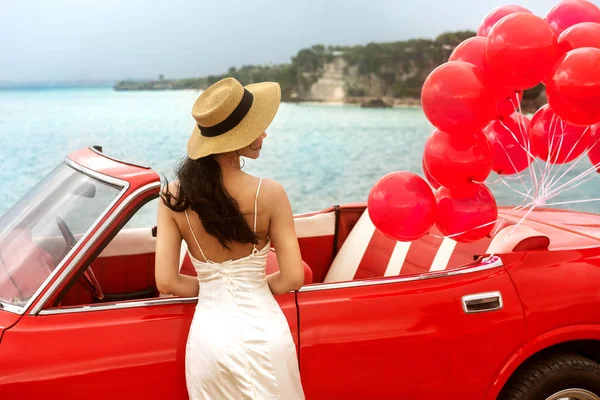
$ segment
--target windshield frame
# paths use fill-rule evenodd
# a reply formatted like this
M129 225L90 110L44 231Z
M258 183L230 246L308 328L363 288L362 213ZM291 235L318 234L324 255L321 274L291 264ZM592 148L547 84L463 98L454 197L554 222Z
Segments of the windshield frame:
M47 288L49 283L60 273L65 265L72 257L76 253L80 250L83 244L87 242L91 234L97 227L100 222L107 216L117 203L119 203L130 187L130 182L103 174L78 164L66 156L63 163L78 172L103 183L114 186L119 189L119 193L115 197L110 203L84 233L73 248L66 254L58 265L53 270L27 302L23 306L19 306L12 304L0 301L0 310L10 312L16 314L23 315Z

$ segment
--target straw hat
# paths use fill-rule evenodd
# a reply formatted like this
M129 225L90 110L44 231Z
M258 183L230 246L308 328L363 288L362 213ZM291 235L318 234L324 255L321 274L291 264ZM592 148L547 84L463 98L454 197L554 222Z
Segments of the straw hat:
M253 84L244 87L235 78L226 78L215 83L202 93L192 107L192 115L197 123L188 142L188 158L197 159L212 154L224 153L241 149L251 144L262 134L274 119L280 103L281 93L279 84L274 82L265 82Z

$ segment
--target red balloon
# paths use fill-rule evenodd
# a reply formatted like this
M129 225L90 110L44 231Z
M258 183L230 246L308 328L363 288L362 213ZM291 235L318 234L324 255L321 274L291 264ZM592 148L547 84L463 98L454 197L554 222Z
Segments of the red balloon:
M482 69L485 67L485 45L486 41L485 37L475 36L467 39L460 43L453 51L448 60L449 61L462 61L470 63Z
M583 22L593 22L600 23L600 9L591 2L584 0L563 0L557 4L547 13L546 18L549 24L558 37L563 31L574 25Z
M368 211L371 219L376 228L389 237L399 241L410 241L418 239L427 233L435 221L436 209L435 198L431 188L421 177L412 173L402 171L388 174L381 178L370 191L368 199Z
M511 115L502 121L494 121L483 130L492 146L493 159L492 168L496 173L509 175L518 173L526 169L534 159L532 147L529 142L528 133L530 122L529 118L517 112Z
M481 184L470 184L468 187L460 189L451 189L442 187L436 191L437 213L436 225L445 236L458 235L452 237L455 241L462 242L473 242L485 237L491 232L497 219L498 210L494 196L486 186Z
M456 188L467 185L472 182L482 182L490 175L492 164L492 151L491 146L487 138L481 131L477 131L460 135L455 135L439 130L435 130L425 143L424 157L426 168L435 180L445 187Z
M491 72L486 66L485 55L485 50L486 38L481 36L477 36L466 39L457 46L449 57L449 61L465 61L478 67L483 71L484 84L494 90L497 101L503 100L515 92L512 89L502 86Z
M511 91L506 95L501 97L497 97L497 102L495 115L495 119L504 119L509 117L510 115L519 110L519 105L521 104L523 97L523 91L517 90L519 91Z
M557 63L547 79L546 95L551 108L563 120L573 125L586 126L600 122L600 49L587 47L572 50L562 57Z
M435 127L450 133L457 134L479 130L486 126L493 116L496 105L493 90L485 85L485 81L482 70L472 64L462 61L452 61L441 65L432 71L423 84L421 96L422 107L426 116Z
M527 9L517 5L505 5L498 7L488 13L479 26L477 34L484 37L488 35L493 26L501 19L506 16L517 12L532 13Z
M513 89L522 90L533 87L542 81L549 73L557 57L557 40L554 33L546 21L539 17L528 13L515 13L505 17L495 24L487 36L486 51L486 62L490 69L495 72L497 78L503 85Z
M584 22L572 26L564 31L558 38L558 45L559 55L561 56L574 49L579 48L587 47L600 48L600 24L591 22Z
M590 148L588 154L588 156L592 164L597 167L598 172L600 173L600 124L595 124L590 127Z
M571 125L563 121L554 112L550 106L546 104L535 113L530 124L528 135L537 156L544 161L554 164L564 164L572 161L581 155L589 145L590 131L587 127L583 127Z
M422 162L422 168L427 181L431 184L431 186L435 189L439 188L441 186L430 173L425 163L425 159L423 157Z

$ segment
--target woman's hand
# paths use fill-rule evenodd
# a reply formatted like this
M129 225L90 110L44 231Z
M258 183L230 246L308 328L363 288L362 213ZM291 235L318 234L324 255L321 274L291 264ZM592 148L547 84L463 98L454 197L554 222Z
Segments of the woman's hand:
M263 191L268 192L264 197L268 201L267 208L270 217L269 234L272 244L276 251L277 260L280 268L278 272L272 274L267 277L268 284L273 294L282 294L287 293L293 290L297 290L304 284L304 272L299 245L295 230L293 215L289 200L283 187L279 184L271 180L265 180Z
M173 295L183 297L194 297L198 296L199 290L198 278L179 274L179 262L181 247L182 237L177 225L171 214L172 212L164 203L163 199L160 197L158 209L157 235L155 257L155 276L157 288L160 293Z

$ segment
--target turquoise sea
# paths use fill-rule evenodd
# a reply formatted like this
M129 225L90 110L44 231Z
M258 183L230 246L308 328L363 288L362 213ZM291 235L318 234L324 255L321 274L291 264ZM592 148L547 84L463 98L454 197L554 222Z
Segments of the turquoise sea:
M136 92L117 92L108 87L86 88L49 88L0 90L0 181L2 185L0 208L1 214L70 152L91 145L102 145L108 155L149 166L171 179L175 163L185 155L186 143L192 128L191 107L199 93L194 91ZM372 185L382 176L392 171L405 170L421 174L421 159L425 140L433 129L420 108L365 109L350 105L296 104L284 103L270 128L259 160L246 160L245 169L250 173L274 179L282 183L287 191L295 213L309 212L345 202L365 201ZM500 205L519 205L524 198L510 190L504 183L525 192L523 183L518 180L499 181L494 173L487 179ZM579 200L600 197L600 175L596 174L590 180L551 201ZM600 201L559 206L573 209L600 212ZM565 182L591 165L586 157L560 181ZM149 225L155 218L150 207L143 218ZM568 169L568 165L561 168L559 176ZM527 173L525 177L525 186L530 185Z

